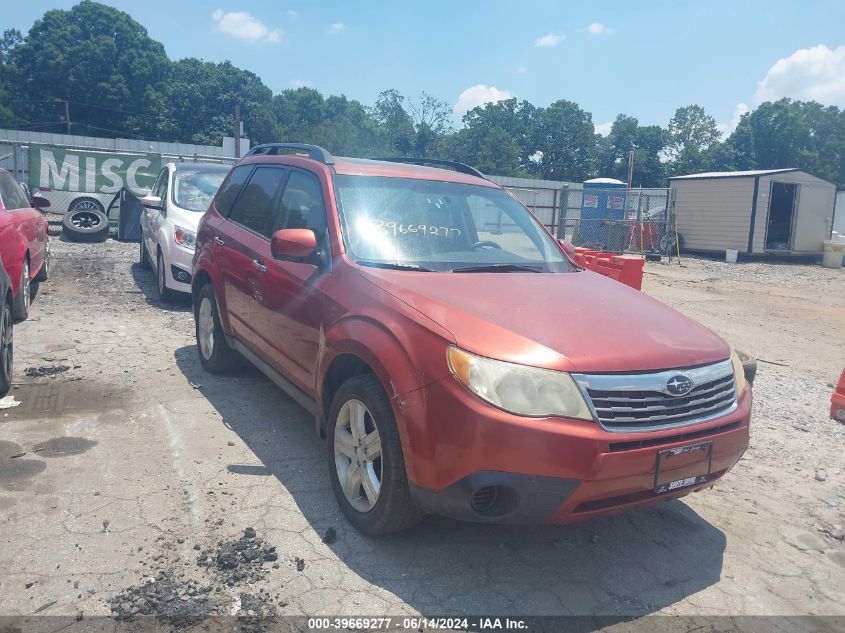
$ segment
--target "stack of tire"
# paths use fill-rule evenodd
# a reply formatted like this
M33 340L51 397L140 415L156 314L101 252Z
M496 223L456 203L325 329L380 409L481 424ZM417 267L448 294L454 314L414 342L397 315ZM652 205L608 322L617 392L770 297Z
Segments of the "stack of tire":
M106 240L109 234L109 221L101 204L96 199L83 197L72 201L62 219L62 233L66 239L75 242L102 242Z

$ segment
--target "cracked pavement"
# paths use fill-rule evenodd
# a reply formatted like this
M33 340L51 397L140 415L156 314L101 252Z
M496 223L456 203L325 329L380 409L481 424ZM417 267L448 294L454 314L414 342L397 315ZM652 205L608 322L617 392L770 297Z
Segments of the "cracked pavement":
M248 526L278 552L278 560L249 589L272 596L280 615L391 615L413 614L638 615L845 614L845 464L841 451L845 427L826 418L830 392L845 354L845 297L842 271L795 266L796 279L767 284L767 275L783 278L782 265L754 264L746 280L712 262L686 260L687 268L648 265L644 290L697 318L749 353L784 365L761 363L756 384L751 448L735 469L710 490L658 506L572 526L480 526L431 516L412 531L377 539L362 537L343 520L330 489L323 443L315 437L310 416L253 368L229 378L205 374L197 358L189 300L163 307L155 298L153 274L137 267L135 243L72 244L54 238L52 279L42 286L28 321L16 326L15 408L0 410L0 615L26 615L49 603L44 615L109 615L111 598L161 571L208 585L216 579L196 563L198 551L241 536ZM72 369L54 376L25 376L25 367L68 365ZM218 598L237 606L244 585L217 586ZM336 541L326 544L322 537L330 527L337 531Z

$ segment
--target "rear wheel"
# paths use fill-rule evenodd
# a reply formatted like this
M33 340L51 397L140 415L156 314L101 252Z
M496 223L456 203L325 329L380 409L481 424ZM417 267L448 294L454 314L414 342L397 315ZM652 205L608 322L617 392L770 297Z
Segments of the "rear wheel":
M243 365L243 358L227 344L220 322L213 287L209 283L204 285L198 294L195 304L195 321L197 346L201 362L205 370L215 374L221 374L229 372Z
M13 321L12 306L9 301L4 301L0 313L0 397L5 396L11 388L11 384L13 367Z
M18 320L25 320L28 316L28 312L32 296L31 293L31 285L29 261L27 257L23 262L18 293L14 301L14 317Z
M362 374L349 379L341 385L334 397L329 416L327 450L331 482L337 500L345 516L360 531L369 535L385 534L406 529L418 523L424 515L411 498L400 438L390 403L378 379L373 374Z

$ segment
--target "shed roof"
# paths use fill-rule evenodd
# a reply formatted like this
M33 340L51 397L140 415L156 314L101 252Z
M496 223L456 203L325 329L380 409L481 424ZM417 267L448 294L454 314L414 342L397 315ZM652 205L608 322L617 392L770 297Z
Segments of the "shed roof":
M782 168L778 169L768 169L740 171L707 172L670 177L669 180L698 179L726 178L733 177L751 177L789 172L798 171L802 171L797 168Z

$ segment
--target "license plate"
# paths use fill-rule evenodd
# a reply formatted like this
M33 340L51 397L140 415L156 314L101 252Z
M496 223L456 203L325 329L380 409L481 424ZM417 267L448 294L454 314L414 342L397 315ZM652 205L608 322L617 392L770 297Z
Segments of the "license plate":
M712 442L704 442L695 444L663 450L657 453L654 483L654 491L657 495L703 483L710 478L712 462Z

